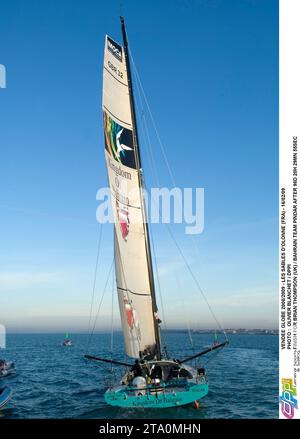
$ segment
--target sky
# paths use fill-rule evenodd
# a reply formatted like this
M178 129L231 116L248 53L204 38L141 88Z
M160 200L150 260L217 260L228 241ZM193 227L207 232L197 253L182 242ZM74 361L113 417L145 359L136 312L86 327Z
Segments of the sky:
M185 234L183 225L170 225L216 316L225 327L277 327L278 255L277 227L278 171L278 6L277 0L194 0L150 1L122 0L122 11L126 19L130 48L173 174L178 187L205 188L205 224L203 232L194 238ZM97 190L107 185L101 110L102 68L105 33L120 42L120 1L46 0L11 1L1 2L0 27L0 63L6 67L6 89L0 89L0 323L5 324L8 332L55 331L85 331L88 325L100 225L96 222ZM152 232L164 309L164 322L168 328L182 327L211 328L215 325L207 307L172 242L164 224L152 226ZM112 259L112 225L106 223L103 227L93 315L95 315ZM149 128L160 186L173 187L152 125ZM115 324L119 325L116 297L112 305L111 285L106 292L96 329L109 328L113 306ZM148 163L149 151L145 142L141 142L141 151L147 186L156 185Z

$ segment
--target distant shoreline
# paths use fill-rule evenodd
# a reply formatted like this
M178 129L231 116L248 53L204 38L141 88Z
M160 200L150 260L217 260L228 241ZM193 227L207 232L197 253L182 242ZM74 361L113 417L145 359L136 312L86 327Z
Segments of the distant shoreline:
M225 329L226 334L231 335L279 335L279 329L245 329L241 328L239 329ZM65 331L25 331L23 332L19 331L15 332L14 331L10 332L7 332L7 335L61 335L65 334ZM199 334L215 334L216 331L212 329L195 329L191 330L192 335ZM162 332L167 333L185 333L189 331L186 329L168 329L166 330L162 329ZM89 335L88 331L73 331L71 330L68 332L72 335ZM110 334L110 330L105 329L103 330L95 331L94 334ZM114 330L115 333L122 332L121 329ZM217 331L217 335L221 333L220 331Z

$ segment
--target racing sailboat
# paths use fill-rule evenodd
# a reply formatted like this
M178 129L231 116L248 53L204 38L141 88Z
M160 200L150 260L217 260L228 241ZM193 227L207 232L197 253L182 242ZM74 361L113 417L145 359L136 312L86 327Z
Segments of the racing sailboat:
M226 341L197 354L180 360L173 360L162 352L160 337L160 321L156 299L149 232L143 192L144 184L143 178L130 62L124 18L121 17L123 47L107 35L105 41L103 76L103 117L105 144L105 154L114 218L114 255L117 292L126 354L135 360L132 364L86 354L86 358L123 366L128 368L121 381L108 388L104 396L107 403L113 406L126 407L154 407L161 408L178 406L192 403L204 397L208 392L208 384L204 368L194 369L186 363L215 349L225 346Z

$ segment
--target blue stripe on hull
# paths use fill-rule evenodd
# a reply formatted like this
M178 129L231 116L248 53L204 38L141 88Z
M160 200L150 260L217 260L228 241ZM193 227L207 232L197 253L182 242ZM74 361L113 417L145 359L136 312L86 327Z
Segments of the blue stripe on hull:
M8 386L4 386L1 390L0 395L0 409L9 401L12 395L12 391Z

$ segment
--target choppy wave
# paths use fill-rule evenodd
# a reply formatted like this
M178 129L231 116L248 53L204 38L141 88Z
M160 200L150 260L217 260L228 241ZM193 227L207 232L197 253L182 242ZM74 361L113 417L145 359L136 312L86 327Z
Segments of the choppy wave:
M13 399L0 413L0 418L96 418L100 419L121 418L272 418L278 417L278 337L265 335L232 335L230 341L230 345L219 354L208 360L207 367L209 379L209 395L200 402L200 409L196 410L191 406L160 410L150 409L122 409L110 407L105 404L103 396L108 381L111 377L109 367L84 360L87 341L87 335L81 334L73 335L74 347L62 347L63 335L55 334L8 335L8 348L4 351L6 358L15 362L17 369L16 374L1 380L0 385L7 383L14 389ZM190 354L187 335L180 333L168 333L167 338L176 358ZM90 348L91 352L107 356L110 348L110 334L95 334ZM195 345L200 349L211 342L212 336L197 333L194 337ZM122 334L115 334L115 358L122 358Z

